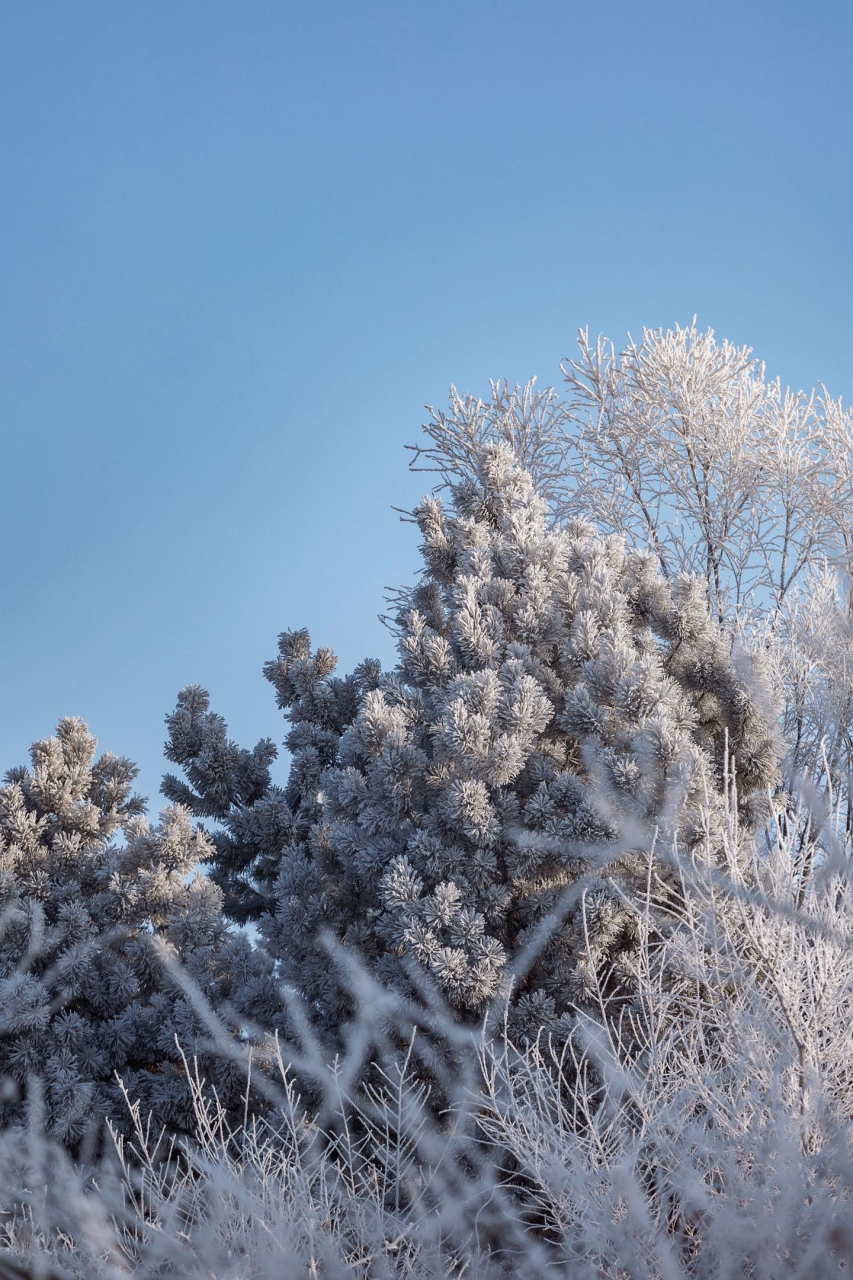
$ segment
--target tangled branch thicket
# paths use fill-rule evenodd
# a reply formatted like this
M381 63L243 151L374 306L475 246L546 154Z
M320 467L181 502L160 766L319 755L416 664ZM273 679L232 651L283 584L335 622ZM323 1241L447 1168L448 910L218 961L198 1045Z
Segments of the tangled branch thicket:
M163 782L171 807L155 828L144 823L129 762L95 754L83 725L67 720L0 792L1 1056L5 1075L0 1273L66 1277L475 1277L564 1275L633 1280L834 1276L853 1265L853 905L850 782L853 693L849 676L850 416L836 401L781 393L749 355L692 326L614 350L581 337L580 359L564 366L569 395L496 385L489 403L453 394L449 414L434 414L413 465L436 471L440 487L413 512L423 537L424 574L393 601L400 662L386 674L371 660L340 679L332 653L289 631L266 670L289 724L290 778L283 789L272 783L273 743L240 749L200 688L185 689L168 721L167 755L184 773ZM92 1119L103 1119L109 1141L93 1146ZM199 859L209 875L187 879Z
M745 860L728 841L726 867L685 866L685 919L663 948L656 945L656 917L642 897L634 904L640 933L637 997L628 1018L583 1016L568 1039L557 1042L545 1033L527 1047L483 1031L467 1031L434 1008L429 1029L454 1049L443 1088L452 1101L437 1115L420 1078L416 1031L405 1057L376 1035L376 1009L393 998L400 1020L423 1024L423 1010L405 1008L351 959L336 953L361 997L382 1071L371 1084L348 1093L344 1081L357 1079L367 1041L353 1034L345 1056L328 1064L321 1077L326 1134L302 1107L282 1056L275 1117L236 1127L190 1068L196 1118L195 1141L181 1140L182 1160L164 1161L137 1105L135 1137L118 1142L122 1165L85 1174L35 1133L14 1132L5 1139L4 1170L17 1170L17 1209L3 1224L2 1245L47 1274L67 1276L184 1275L250 1280L287 1276L427 1277L571 1274L581 1277L812 1277L834 1274L853 1261L853 1152L849 1143L853 1088L849 1027L853 994L853 897L843 830L800 904L801 861L793 833Z

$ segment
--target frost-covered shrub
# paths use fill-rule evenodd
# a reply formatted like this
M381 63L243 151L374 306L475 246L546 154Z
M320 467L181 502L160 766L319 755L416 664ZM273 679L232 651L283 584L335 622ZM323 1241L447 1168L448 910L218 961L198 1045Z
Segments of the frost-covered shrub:
M578 521L554 528L532 479L503 445L484 444L476 460L476 474L453 488L450 511L433 495L413 512L423 538L422 580L398 599L399 662L388 675L366 662L347 680L334 679L331 651L312 652L305 632L284 634L278 659L265 668L292 725L286 743L293 755L288 788L280 791L268 782L269 742L245 753L229 742L222 718L209 714L204 691L187 689L169 719L168 756L183 767L191 786L167 777L164 792L199 814L220 819L212 871L237 919L253 918L286 983L301 992L319 1025L336 1029L351 1005L316 938L325 929L358 953L385 984L406 992L423 977L464 1017L477 1017L516 980L513 1025L530 1036L540 1027L571 1026L572 1010L592 1000L601 981L610 994L631 989L638 938L635 917L623 897L646 886L663 912L671 914L679 892L677 860L698 850L713 859L722 839L724 795L731 775L738 777L739 819L747 828L765 811L767 790L775 784L779 754L775 704L758 667L711 618L701 582L686 575L665 581L652 558Z
M203 875L188 876L210 852L206 838L181 807L169 807L152 827L143 816L144 801L130 790L137 771L129 760L106 753L95 759L96 741L79 719L61 720L56 736L33 744L30 767L10 770L0 793L0 1075L4 1080L0 1126L22 1121L37 1092L39 1116L49 1134L74 1148L94 1123L106 1117L123 1124L128 1118L116 1072L157 1125L183 1129L192 1116L191 1098L176 1037L228 1107L246 1090L238 1051L214 1052L205 1004L224 1011L264 978L267 962L241 937L233 935L222 916L220 891Z
M633 901L638 923L637 983L631 1035L620 1035L615 1021L583 1014L565 1042L543 1036L527 1047L464 1027L437 1005L423 1017L431 1035L452 1047L453 1077L441 1079L451 1110L441 1118L430 1108L415 1056L378 1052L385 1071L375 1083L347 1087L349 1057L359 1058L382 1004L404 1011L405 1002L338 953L362 999L344 1039L344 1056L318 1076L330 1124L326 1136L302 1109L285 1070L278 1119L236 1128L205 1091L194 1087L196 1129L179 1165L163 1164L141 1125L123 1146L124 1178L99 1170L96 1190L59 1155L20 1134L0 1138L0 1163L21 1207L0 1221L0 1268L11 1256L34 1271L82 1280L175 1275L222 1280L275 1280L290 1275L366 1280L569 1276L581 1280L827 1280L853 1266L853 1170L850 1014L853 997L853 906L850 845L840 844L802 897L798 838L792 829L766 849L735 838L727 828L719 866L684 860L686 910L682 927L662 949L655 941L657 920L643 897Z

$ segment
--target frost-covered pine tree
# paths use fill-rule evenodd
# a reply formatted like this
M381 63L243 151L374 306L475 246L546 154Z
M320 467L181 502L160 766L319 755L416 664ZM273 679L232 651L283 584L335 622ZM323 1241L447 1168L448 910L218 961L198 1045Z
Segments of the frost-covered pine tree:
M599 538L583 521L554 528L532 479L505 446L483 443L470 479L453 487L451 509L432 495L413 512L423 538L424 572L418 585L398 598L399 662L389 675L365 663L347 681L333 678L334 658L328 650L312 652L306 632L283 635L278 659L265 668L292 726L286 743L293 754L289 785L280 791L268 782L269 743L244 753L228 741L224 721L208 712L204 691L186 690L170 718L169 757L184 767L191 786L167 778L166 795L220 821L213 871L239 919L253 917L286 982L301 991L320 1024L335 1028L350 1009L317 938L326 929L355 950L388 985L408 990L420 971L464 1017L475 1017L508 989L517 958L538 938L523 973L515 976L514 1021L523 1032L554 1023L593 995L594 978L615 993L629 984L637 928L624 894L651 889L665 916L677 893L673 857L715 854L727 775L737 777L741 821L751 824L762 810L779 765L777 711L761 671L710 616L702 583L684 574L667 583L650 554L628 550L618 537Z
M366 693L377 686L381 664L368 660L347 678L334 677L337 661L331 649L312 651L309 634L304 630L281 634L278 657L263 669L291 726L284 742L292 756L287 787L272 785L269 767L278 752L270 740L261 741L252 751L240 748L228 739L225 719L209 710L209 698L205 690L193 685L180 692L176 709L166 719L169 735L165 755L183 768L187 782L167 774L161 787L166 797L201 817L217 820L208 867L211 879L222 888L226 914L241 925L256 921L267 952L277 960L276 976L304 997L322 1026L332 1009L342 1012L342 992L330 973L329 958L318 949L318 936L327 930L352 942L354 921L347 899L350 878L324 845L322 776L338 762L340 736L354 719ZM258 981L245 1005L257 1022L279 1029L288 1028L278 986Z
M236 1103L245 1088L245 1074L236 1061L213 1050L211 1033L194 1003L197 996L221 1011L252 998L269 967L242 937L233 935L222 916L220 891L203 875L188 876L211 851L207 839L178 805L167 809L154 827L144 819L144 801L131 790L137 770L129 760L106 753L95 759L96 741L80 719L62 719L55 736L32 745L30 767L10 770L0 793L0 1076L4 1080L0 1125L21 1122L36 1094L33 1081L38 1077L47 1132L73 1148L105 1116L124 1129L130 1120L116 1075L157 1126L179 1131L191 1123L190 1099L180 1049L227 1104Z

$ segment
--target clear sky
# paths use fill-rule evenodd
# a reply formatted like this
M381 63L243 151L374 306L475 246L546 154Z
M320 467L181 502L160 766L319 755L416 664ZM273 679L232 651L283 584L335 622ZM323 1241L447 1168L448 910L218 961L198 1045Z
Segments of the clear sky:
M0 633L0 769L19 763L62 714L82 714L105 746L139 760L142 789L157 802L165 715L182 684L204 683L241 743L284 733L262 666L283 628L306 625L350 667L367 654L392 658L391 639L377 620L385 587L409 580L417 564L414 533L392 511L419 498L425 481L408 475L404 444L418 438L424 403L444 404L448 385L483 392L490 377L553 383L581 325L614 338L691 319L755 350L785 382L851 397L853 328L853 9L850 0L578 3L573 0L144 0L5 0L0 6L0 259L2 626Z

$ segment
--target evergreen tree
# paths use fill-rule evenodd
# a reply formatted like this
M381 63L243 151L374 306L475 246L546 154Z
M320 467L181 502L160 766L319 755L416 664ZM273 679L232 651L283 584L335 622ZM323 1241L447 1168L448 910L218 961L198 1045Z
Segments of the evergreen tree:
M414 964L464 1017L475 1017L507 989L511 965L546 926L548 936L515 988L513 1022L524 1033L556 1022L592 997L595 978L613 992L629 990L636 920L621 891L646 890L653 857L652 887L664 922L677 896L679 855L714 856L728 771L737 778L741 821L751 826L763 811L779 760L777 710L760 670L710 615L702 583L686 574L666 582L653 558L576 521L555 529L533 481L505 446L482 443L469 478L452 487L452 510L430 496L413 512L423 538L423 579L398 600L399 662L390 674L366 662L347 681L333 678L334 658L327 649L312 653L306 632L284 634L278 659L265 668L290 721L291 772L285 791L268 783L269 742L244 753L228 741L224 722L208 712L204 691L186 690L170 720L169 757L183 766L191 786L167 778L164 790L196 812L220 818L213 871L236 918L253 918L285 981L300 990L321 1026L334 1029L350 1010L317 939L325 929L356 950L389 985L410 990Z
M30 767L10 770L0 793L0 1075L5 1079L0 1124L18 1123L26 1115L35 1076L41 1079L45 1122L48 1132L74 1149L90 1128L106 1117L126 1129L130 1118L115 1073L156 1125L180 1131L191 1123L190 1097L178 1044L226 1104L236 1103L245 1088L245 1074L236 1061L213 1050L210 1033L189 992L193 990L218 1009L250 999L269 967L243 937L232 935L221 914L221 892L203 875L188 876L211 851L207 838L178 805L165 810L155 827L143 817L144 801L130 790L137 771L129 760L106 753L95 759L96 740L79 719L62 719L55 737L33 744Z

